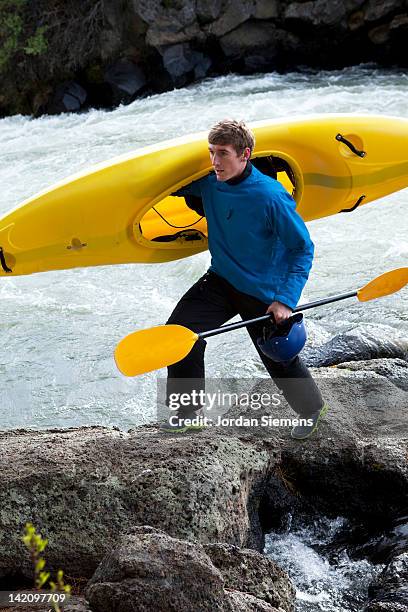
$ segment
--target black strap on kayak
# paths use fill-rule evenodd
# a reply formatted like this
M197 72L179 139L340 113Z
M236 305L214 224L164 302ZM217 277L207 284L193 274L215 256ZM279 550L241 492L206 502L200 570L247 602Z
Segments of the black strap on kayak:
M366 152L362 150L358 150L353 144L353 143L342 136L339 132L336 136L336 140L341 142L347 146L354 154L362 158L366 156Z
M175 233L177 234L158 236L150 240L160 242L171 242L177 240L178 238L182 238L186 241L194 241L201 240L206 238L204 234L197 230L187 230L182 231Z
M7 266L4 254L3 249L4 248L0 247L0 263L5 273L12 273L12 269L11 269Z
M357 201L354 206L348 209L343 209L338 212L342 212L345 213L349 212L353 212L362 202L365 198L366 197L365 195L361 195Z

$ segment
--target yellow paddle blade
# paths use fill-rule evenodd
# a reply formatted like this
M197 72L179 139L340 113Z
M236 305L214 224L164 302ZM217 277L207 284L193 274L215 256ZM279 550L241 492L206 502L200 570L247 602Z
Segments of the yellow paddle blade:
M357 291L358 300L363 302L391 294L398 291L408 283L408 267L400 268L387 272L376 278Z
M134 332L122 339L118 344L115 350L114 355L117 367L125 376L134 376L167 366L177 362L184 358L191 350L198 338L197 334L185 327L178 325L164 325Z

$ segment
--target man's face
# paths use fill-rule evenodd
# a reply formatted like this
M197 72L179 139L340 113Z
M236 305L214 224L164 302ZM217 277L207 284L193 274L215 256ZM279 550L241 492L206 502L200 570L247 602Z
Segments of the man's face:
M216 175L217 181L225 181L238 176L243 172L250 155L250 149L246 148L242 154L238 155L234 147L230 144L226 145L222 144L209 144L209 150L211 162L214 168Z

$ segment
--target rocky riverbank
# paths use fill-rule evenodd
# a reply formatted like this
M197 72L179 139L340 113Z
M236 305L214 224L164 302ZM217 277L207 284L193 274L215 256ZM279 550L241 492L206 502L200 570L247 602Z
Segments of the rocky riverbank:
M407 5L405 0L338 0L328 3L321 0L295 1L263 0L125 0L119 3L112 0L86 0L82 3L17 0L5 0L2 4L2 23L0 27L0 72L2 79L2 90L0 94L0 116L19 113L38 115L45 113L73 112L90 107L108 108L131 101L137 97L184 86L205 77L226 74L232 71L243 74L276 70L285 71L307 66L317 68L335 68L367 62L376 62L382 65L407 66L405 40L408 29Z
M369 535L405 512L408 500L407 444L408 438L407 391L386 377L393 365L389 359L368 360L358 370L358 362L314 370L332 410L316 436L303 444L290 439L288 428L246 427L208 428L205 432L181 436L162 436L154 424L125 432L99 427L62 430L2 432L0 448L0 523L0 586L4 589L31 576L32 568L20 539L25 522L30 520L49 541L46 565L55 569L62 567L67 575L89 579L85 600L75 603L71 610L186 610L293 611L295 591L289 578L273 561L262 556L265 532L278 528L289 512L323 513L333 517L341 515L365 526ZM405 576L408 538L399 532L397 547L389 547L384 572L370 590L369 611L408 610ZM227 413L231 419L247 412L238 405ZM278 416L290 416L289 407L282 406Z

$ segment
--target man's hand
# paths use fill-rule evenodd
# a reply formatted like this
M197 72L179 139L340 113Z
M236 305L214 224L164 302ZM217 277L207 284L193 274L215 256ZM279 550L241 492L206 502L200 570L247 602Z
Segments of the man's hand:
M268 308L266 314L272 313L274 317L276 324L278 324L282 322L290 317L292 313L292 311L289 307L282 303L278 301L274 301Z

